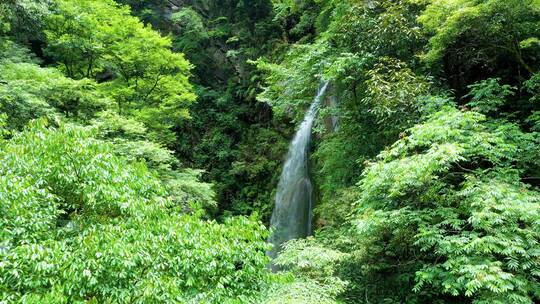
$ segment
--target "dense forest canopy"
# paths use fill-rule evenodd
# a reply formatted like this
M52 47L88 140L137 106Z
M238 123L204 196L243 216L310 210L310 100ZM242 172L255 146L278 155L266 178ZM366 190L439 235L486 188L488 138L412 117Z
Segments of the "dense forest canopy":
M540 303L540 0L4 0L0 2L0 303L420 303ZM287 147L322 82L329 83L312 130L313 138L308 155L315 202L311 237L288 241L275 261L269 258L270 219ZM271 263L282 271L271 272Z

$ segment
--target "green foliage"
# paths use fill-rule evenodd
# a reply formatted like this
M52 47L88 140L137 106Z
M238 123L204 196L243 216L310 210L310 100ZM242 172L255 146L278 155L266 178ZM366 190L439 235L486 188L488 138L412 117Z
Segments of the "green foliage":
M238 195L232 200L230 210L235 214L248 214L254 211L260 215L266 224L269 222L274 200L275 190L280 174L279 168L282 166L283 156L286 153L288 145L287 138L277 132L264 128L257 127L247 131L242 143L239 148L238 153L238 160L233 163L229 172L230 180L224 185L230 190L236 190Z
M9 117L8 124L9 128L20 129L30 120L44 116L52 116L53 112L52 108L39 94L41 89L37 84L48 87L48 83L43 83L44 80L48 82L50 73L58 77L62 75L55 70L45 70L43 71L33 64L17 64L4 61L0 63L0 70L3 71L2 75L2 84L0 84L0 110ZM33 75L29 72L40 72L41 79L37 77L36 73ZM17 73L20 77L24 77L27 79L17 79ZM23 72L22 76L19 72Z
M144 124L132 118L122 116L113 111L105 111L98 114L96 118L92 121L92 125L96 126L99 130L98 137L106 139L114 143L115 149L118 154L122 155L131 160L140 160L144 159L149 167L162 171L170 170L176 167L179 162L174 156L173 152L167 149L160 144L148 140L148 129Z
M500 85L499 83L500 79L495 78L491 78L469 86L467 87L472 91L464 98L470 97L471 101L467 104L476 111L483 113L492 113L497 111L502 106L503 106L508 96L514 95L516 88L509 85Z
M168 190L170 199L183 208L185 212L197 211L213 209L216 205L213 185L200 182L199 179L204 172L202 170L182 169L179 160L175 157L174 152L155 142L147 140L147 128L141 123L133 119L124 117L113 111L106 111L98 114L98 117L92 121L92 125L98 129L97 136L114 144L113 147L116 153L123 156L130 161L144 161L148 167L158 172L160 178Z
M395 268L415 276L418 298L451 295L456 301L468 297L475 303L532 303L538 299L537 257L539 233L535 227L540 215L538 191L520 182L520 172L512 164L521 162L520 147L527 145L530 139L513 125L504 123L492 124L485 122L485 117L475 112L462 112L447 108L433 115L427 123L413 127L408 135L379 156L379 160L367 169L361 182L361 196L358 202L358 235L362 238L364 262L370 264L369 271L382 271L376 267ZM381 253L370 244L384 243L384 250L394 253L381 259ZM406 264L415 266L407 269Z
M525 71L531 73L536 70L536 60L531 56L538 48L531 42L539 36L538 25L540 13L540 7L536 0L513 0L509 1L495 0L484 1L468 0L460 0L444 1L436 0L430 2L426 10L419 19L427 31L433 35L429 43L429 48L425 56L426 61L433 64L439 63L443 60L448 64L456 65L461 62L462 70L469 72L471 68L479 67L483 70L492 71L503 65L503 61L510 60Z
M321 32L327 24L324 19L330 14L333 8L333 1L302 0L302 1L283 0L272 0L275 15L274 17L274 21L279 22L283 28L283 37L286 41L293 40L308 41L314 38L313 34L317 31Z
M351 186L355 185L360 177L365 161L375 156L386 145L390 144L393 138L388 139L388 134L395 134L396 129L387 128L383 125L379 126L376 118L368 108L358 101L345 99L349 96L340 96L341 101L336 117L338 121L338 128L331 133L324 134L312 155L312 170L316 184L321 192L317 205L318 214L324 222L342 222L344 214L347 214L353 201L348 190Z
M0 5L0 35L2 35L6 33L10 28L10 24L8 18L10 17L11 13L8 6L4 4Z
M426 284L435 285L445 293L454 295L463 294L470 297L475 296L474 303L532 303L539 298L538 271L537 252L539 248L538 242L539 232L534 227L538 221L540 208L539 207L538 192L528 190L526 186L516 181L520 180L506 171L507 176L487 177L482 178L472 177L467 179L461 191L456 194L458 198L464 199L464 207L471 209L467 223L461 221L459 215L449 215L442 224L429 227L421 227L417 242L425 251L435 249L438 254L446 257L446 262L425 267L417 273L418 282L415 288L420 289ZM455 227L462 232L458 235L454 235Z
M320 137L313 155L313 171L319 191L318 212L322 223L336 223L341 221L351 205L348 189L358 181L365 161L375 156L381 149L395 141L404 129L413 125L425 112L436 111L443 102L430 97L431 79L413 68L419 64L414 56L424 38L416 20L423 6L409 1L370 1L369 5L347 1L319 1L322 8L319 18L326 18L325 32L320 33L317 40L310 43L308 39L292 45L284 56L276 58L280 64L272 63L266 58L257 61L258 68L265 73L264 91L257 97L261 101L270 104L277 115L292 117L298 121L311 101L320 82L328 80L332 83L330 95L322 108L316 130ZM278 15L287 11L302 14L310 12L303 12L302 2L280 1ZM339 121L337 130L332 130L323 124L330 116ZM329 107L329 100L333 98L338 101L339 106ZM324 13L327 8L331 13Z
M48 17L45 30L48 44L46 51L52 56L70 78L97 78L101 80L111 79L100 84L100 90L109 95L116 102L118 113L133 115L146 124L155 140L171 146L175 136L169 130L179 124L184 119L189 118L187 108L195 99L189 79L191 67L182 54L171 52L172 43L170 39L162 37L148 26L144 26L138 19L129 15L129 8L120 6L111 0L103 1L68 1L58 0L55 12Z
M339 304L344 302L336 301L336 295L341 291L341 287L338 287L323 285L315 281L310 280L287 277L282 281L270 286L263 295L260 303L269 304Z
M532 74L531 78L524 83L524 87L527 92L531 94L530 102L534 104L538 104L539 101L540 103L540 73L537 73L533 75Z
M141 163L131 163L113 154L111 145L89 137L88 131L78 127L62 126L57 130L44 127L41 123L35 123L3 145L0 153L1 165L0 194L4 199L1 207L0 293L4 301L32 303L104 302L125 303L181 303L192 301L213 303L246 300L254 296L266 277L265 239L267 235L259 223L245 218L228 219L224 224L204 221L195 217L182 215L181 210L173 201L166 198L166 189L155 176ZM189 172L177 178L183 183L176 186L176 195L206 195L209 189L190 180L194 174Z
M30 51L26 48L5 37L3 37L0 42L0 60L5 61L9 61L15 63L19 63L23 62L28 63L38 63L34 55L30 53Z
M307 277L316 278L323 276L330 276L334 274L335 269L335 265L345 258L348 255L321 246L315 242L313 238L309 238L305 240L293 240L284 245L283 253L273 262L279 266L301 274Z
M39 67L33 55L8 39L0 47L1 65L0 99L8 132L2 127L1 134L11 139L0 142L1 173L0 194L4 201L0 208L0 302L31 303L181 303L192 302L215 303L242 303L254 301L270 276L266 269L267 231L255 218L227 218L221 223L206 219L217 204L213 184L199 182L204 171L185 168L167 146L172 146L176 135L171 131L188 117L186 108L195 98L188 80L191 67L181 54L171 52L172 43L129 15L129 10L111 1L55 1L51 15L38 16L40 27L44 20L47 41L45 62L55 61L59 69ZM45 116L61 127L57 129L45 127L43 122L34 122L21 133L17 132L31 120ZM91 126L86 128L73 126L73 122ZM273 169L265 169L263 174L275 174Z
M46 15L48 15L52 0L5 0L0 5L0 35L8 33L18 41L23 42L37 41L42 37L41 28Z
M216 96L218 92L214 91L202 91L200 99L193 109L197 116L183 126L181 132L187 136L181 136L176 148L183 164L192 167L204 169L203 176L205 180L215 182L216 199L219 203L219 213L232 214L250 214L256 211L266 219L271 212L271 193L274 189L273 183L268 182L279 174L279 168L286 146L286 140L280 132L268 130L274 127L279 131L279 127L273 124L269 125L255 124L250 125L242 119L249 108L245 105L239 105L229 96Z
M191 53L198 51L210 37L202 17L193 9L189 7L186 7L177 12L172 15L172 20L179 28L178 38L175 41L175 48L180 50L185 53Z
M532 129L537 132L540 131L540 109L537 108L540 104L540 74L536 73L530 79L525 82L524 86L527 92L531 94L530 100L529 100L531 104L535 106L535 109L527 119L530 124L532 124Z
M107 105L108 101L96 92L96 84L88 80L75 81L65 77L57 70L42 68L32 63L12 63L10 59L0 61L0 72L3 82L0 86L0 110L8 115L8 124L10 128L21 129L31 119L47 116L52 117L59 113L80 120L90 118L93 114Z
M216 198L216 194L213 188L213 184L200 182L200 179L204 171L191 169L186 169L186 170L174 172L167 176L164 183L168 190L170 199L176 204L183 207L185 212L199 212L214 209L217 205Z
M268 84L263 91L258 97L259 101L267 103L273 107L278 115L296 114L294 117L298 119L303 116L303 112L292 112L298 107L304 109L308 107L313 98L320 81L320 76L321 66L326 55L326 42L321 42L315 45L297 45L293 46L287 55L287 60L279 65L269 63L259 59L256 66L261 70L265 72L267 76L265 80Z
M429 83L427 79L417 75L402 62L389 58L384 57L374 68L366 73L367 78L365 96L362 101L364 102L369 110L377 119L380 124L386 125L392 123L395 130L402 130L412 125L419 117L422 106L419 97L428 93Z
M375 0L368 3L362 3L351 1L339 2L336 7L328 32L324 34L335 45L339 48L343 48L347 52L370 54L381 57L385 56L405 60L415 61L413 57L425 39L416 19L423 6L417 1L402 0L398 1L381 1Z
M270 287L265 295L266 299L263 303L273 304L274 303L314 303L321 304L342 303L336 298L344 289L347 283L333 276L337 264L344 259L347 255L324 247L317 244L312 238L305 240L295 240L288 242L285 246L284 250L273 263L290 271L295 275L294 279L284 277L284 281Z

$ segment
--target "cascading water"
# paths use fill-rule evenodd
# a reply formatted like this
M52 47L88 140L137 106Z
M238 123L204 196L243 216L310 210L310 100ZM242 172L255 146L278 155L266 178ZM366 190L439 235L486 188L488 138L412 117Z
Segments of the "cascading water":
M271 258L275 258L281 249L282 244L293 239L303 238L311 234L312 208L312 187L308 170L308 152L311 136L311 131L313 123L322 99L328 87L328 83L324 83L319 89L317 95L305 116L302 123L289 147L287 158L278 185L274 208L271 220L271 225L273 232L268 241L273 244L273 248L268 254Z

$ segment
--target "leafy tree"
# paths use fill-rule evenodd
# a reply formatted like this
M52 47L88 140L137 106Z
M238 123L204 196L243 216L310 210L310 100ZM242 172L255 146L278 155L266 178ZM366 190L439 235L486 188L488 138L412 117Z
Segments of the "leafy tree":
M538 63L534 55L538 50L538 24L540 9L537 1L531 0L504 1L498 0L481 1L471 0L463 0L441 1L436 0L429 3L425 11L418 19L432 36L424 57L427 62L444 67L454 89L461 89L459 93L463 93L463 86L469 84L484 73L493 77L517 78L513 75L533 74L537 69Z
M500 109L505 103L508 96L514 95L516 88L509 85L500 85L499 83L500 79L491 78L469 86L471 92L464 97L470 97L471 101L467 104L477 111L483 113L493 113Z
M364 238L365 262L375 271L394 268L414 274L419 300L426 296L443 298L449 294L457 301L471 301L475 303L532 303L538 299L536 251L538 246L538 232L534 227L539 215L538 192L520 181L521 171L512 164L524 161L519 151L532 139L529 135L521 133L515 125L503 123L493 124L485 121L485 117L475 112L462 112L449 108L435 114L424 124L413 127L407 136L380 155L377 162L368 167L361 182L361 196L357 204L359 235Z
M257 63L258 68L266 73L266 85L262 93L258 95L258 100L270 104L275 110L277 115L290 116L299 120L303 117L303 111L298 111L298 109L304 109L308 108L320 83L321 79L322 66L327 52L327 45L323 40L315 45L296 45L290 49L287 55L287 60L278 65L259 60Z
M169 145L174 141L174 135L169 130L177 125L184 119L189 118L187 108L195 99L189 79L191 66L184 58L182 54L171 52L171 39L162 37L148 26L144 26L137 18L130 16L129 8L116 4L113 0L95 1L70 1L58 0L55 12L48 17L45 31L48 43L47 52L71 78L96 78L102 82L100 88L116 102L118 113L133 115L146 124L153 133L154 139Z
M419 117L423 107L421 97L428 94L429 84L428 80L416 75L402 62L389 58L383 57L380 63L376 64L373 69L366 73L367 79L365 83L366 88L365 95L362 101L377 119L380 124L386 125L392 122L394 130L402 130L412 125Z
M0 215L0 293L3 301L34 303L106 302L125 303L184 303L190 301L201 301L210 303L248 301L266 280L266 233L258 222L244 218L232 218L221 224L182 214L182 208L167 197L167 190L156 177L143 163L130 162L113 154L112 146L91 137L92 132L79 127L63 125L58 129L47 128L39 121L1 145L1 165L0 194L4 199ZM188 195L204 186L193 181L177 189L175 195Z
M39 43L43 35L41 31L45 16L48 16L52 0L5 0L0 5L0 12L2 13L0 19L0 34L7 31L16 41L27 43ZM35 51L39 51L36 47Z
M3 34L9 30L10 26L9 20L8 19L11 13L8 6L4 4L3 3L0 7L1 16L0 19L0 34Z
M529 100L531 104L535 106L535 108L527 119L527 122L531 125L532 130L537 132L540 131L540 109L537 108L540 104L540 74L536 73L529 80L524 83L524 88L527 92L531 94L530 100Z
M17 63L10 61L17 58L8 58L0 62L0 71L3 82L0 86L0 110L8 115L8 127L21 130L29 120L45 116L52 117L59 113L77 120L85 120L90 118L98 111L107 105L108 100L96 91L97 84L88 80L74 80L67 78L60 72L55 69L42 68L33 63Z
M274 262L281 267L284 267L295 274L292 278L288 275L284 275L281 282L270 286L264 295L266 295L262 303L270 304L279 303L299 303L306 304L311 303L324 304L345 303L338 300L338 296L344 289L347 283L334 276L337 265L348 256L346 254L326 248L316 243L314 239L311 238L306 240L294 240L287 243L283 252Z

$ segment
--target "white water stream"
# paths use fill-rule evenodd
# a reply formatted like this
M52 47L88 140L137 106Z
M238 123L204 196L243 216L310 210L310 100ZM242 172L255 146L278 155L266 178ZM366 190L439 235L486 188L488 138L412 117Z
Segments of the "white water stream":
M271 258L275 258L281 250L282 244L290 240L307 237L312 233L311 229L312 225L312 207L313 199L312 186L308 169L308 153L311 137L312 126L323 98L328 87L328 83L324 83L319 89L317 95L305 116L289 147L287 157L278 186L273 213L271 219L271 226L273 232L268 241L274 245L272 250L268 254Z

